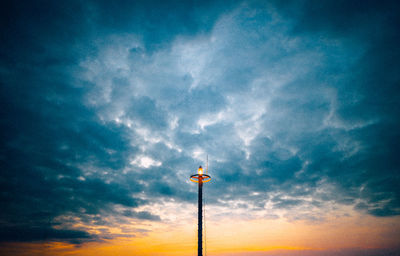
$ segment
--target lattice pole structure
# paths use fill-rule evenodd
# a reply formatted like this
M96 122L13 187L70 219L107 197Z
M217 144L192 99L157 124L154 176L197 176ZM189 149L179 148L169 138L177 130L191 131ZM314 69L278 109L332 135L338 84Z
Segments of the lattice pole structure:
M202 189L203 183L210 182L211 178L208 174L203 174L203 170L201 166L200 166L198 170L198 173L190 176L190 181L198 183L198 256L203 256L202 241L202 222L203 216L202 201L203 203L202 196Z

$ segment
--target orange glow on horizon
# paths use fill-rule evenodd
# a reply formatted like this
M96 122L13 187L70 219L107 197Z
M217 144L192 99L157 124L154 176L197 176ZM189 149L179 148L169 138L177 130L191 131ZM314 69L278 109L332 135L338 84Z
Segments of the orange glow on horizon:
M344 248L392 248L398 246L398 238L400 234L400 217L380 218L363 215L355 215L351 217L343 217L339 218L334 216L322 223L308 223L304 221L289 222L283 219L263 219L245 220L228 218L207 222L206 246L208 255L246 255L246 253L265 253L277 251L285 251L285 255L290 255L291 250L294 254L300 251L326 251ZM6 246L1 246L0 254L5 256L10 255L22 256L27 255L42 255L69 256L73 255L92 256L106 256L117 255L121 256L136 255L150 256L173 255L195 255L197 248L197 228L194 221L185 224L185 221L176 223L156 223L152 225L152 231L146 234L136 234L136 237L128 238L116 238L102 242L93 242L80 245L73 245L59 242L45 243L28 243L10 244Z

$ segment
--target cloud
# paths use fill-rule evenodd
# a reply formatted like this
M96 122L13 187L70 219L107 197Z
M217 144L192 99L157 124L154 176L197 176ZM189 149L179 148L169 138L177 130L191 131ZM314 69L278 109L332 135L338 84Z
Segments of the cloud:
M64 4L63 8L45 2L46 10L36 3L22 6L10 2L7 14L3 13L0 72L1 136L0 158L1 162L0 198L5 207L0 214L3 241L33 241L39 239L77 240L103 239L86 230L76 230L73 225L80 223L99 227L129 222L130 218L141 221L163 221L156 206L164 202L191 203L196 199L196 189L188 181L190 170L204 163L207 153L210 157L210 173L214 180L207 185L208 193L215 196L207 201L216 207L248 209L249 214L297 219L308 218L315 221L317 215L334 209L334 205L352 206L355 210L381 217L399 215L398 168L399 109L398 74L398 4L388 1L378 5L370 0L361 6L355 2L337 1L290 3L252 1L221 3L157 2L158 8L153 8L153 3L138 2L130 4L98 2ZM26 236L19 236L21 229L29 230ZM15 228L9 223L20 223Z
M160 217L152 214L146 211L135 212L129 211L125 211L124 214L125 216L130 217L134 217L145 220L159 221L160 219Z
M75 244L78 244L92 237L93 236L84 231L74 230L62 230L50 228L41 227L37 228L15 227L7 227L7 229L2 229L0 236L0 242L23 242L42 241L55 240L68 241Z

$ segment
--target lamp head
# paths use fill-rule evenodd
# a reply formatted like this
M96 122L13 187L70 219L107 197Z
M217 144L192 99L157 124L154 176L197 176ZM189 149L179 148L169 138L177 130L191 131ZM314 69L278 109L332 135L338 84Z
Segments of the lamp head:
M202 166L199 166L198 173L199 175L203 175L203 170Z

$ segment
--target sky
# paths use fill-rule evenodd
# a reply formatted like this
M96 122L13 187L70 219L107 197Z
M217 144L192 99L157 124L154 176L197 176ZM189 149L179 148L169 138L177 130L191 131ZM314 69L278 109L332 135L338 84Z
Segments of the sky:
M206 255L220 256L319 256L400 255L400 48L400 5L398 1L313 0L283 1L119 1L3 1L0 15L0 255L81 255L85 256L132 255L197 255L197 186L188 179L200 165L207 166L212 180L204 185Z

